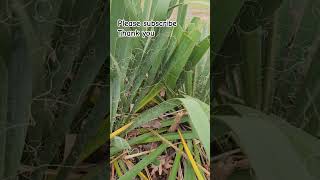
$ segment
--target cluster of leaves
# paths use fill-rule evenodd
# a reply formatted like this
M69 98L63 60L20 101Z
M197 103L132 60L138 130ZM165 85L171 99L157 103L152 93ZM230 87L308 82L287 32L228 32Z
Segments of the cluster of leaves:
M112 171L111 178L132 179L137 176L146 179L155 177L169 179L175 179L182 176L187 179L193 179L197 177L200 179L209 178L210 137L209 122L209 78L210 74L208 26L196 17L189 22L186 17L188 6L183 0L112 0L111 5L111 24L110 28L111 40L110 54L111 58L111 121L111 148L110 153L112 165ZM144 38L119 38L117 32L117 20L122 19L135 21L156 20L165 20L169 18L177 19L178 26L173 28L154 28L138 27L139 30L152 30L156 31L156 37ZM175 13L177 17L173 17Z
M320 72L320 61L318 60L320 51L319 41L320 23L319 13L320 3L315 0L255 0L251 1L239 0L214 1L213 5L214 9L212 13L214 25L213 34L214 41L213 48L214 99L211 103L214 107L213 116L214 120L213 125L215 130L212 138L214 146L218 148L213 156L213 165L218 179L257 179L261 180L302 179L320 179L320 174L316 169L320 164L318 151L320 146L319 133L320 82L319 78ZM250 163L242 167L247 171L236 171L239 160L235 160L226 167L222 167L220 162L226 162L227 157L239 156L238 146L245 155L239 154ZM216 146L223 142L227 134L234 140L229 147L222 147Z
M108 100L109 92L107 86L107 34L108 30L106 24L107 2L99 0L93 1L80 0L72 1L53 0L43 1L33 1L13 0L13 1L0 1L0 123L0 179L65 179L69 174L71 179L91 179L95 176L99 162L98 161L82 170L89 173L86 177L79 173L70 173L72 168L78 169L80 165L84 166L86 159L101 146L91 146L101 137L106 138L106 130L108 111Z

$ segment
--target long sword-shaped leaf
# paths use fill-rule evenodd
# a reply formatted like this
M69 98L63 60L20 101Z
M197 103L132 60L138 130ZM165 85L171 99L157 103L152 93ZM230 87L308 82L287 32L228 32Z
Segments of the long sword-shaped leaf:
M181 164L181 160L182 156L181 152L176 152L176 154L174 162L168 178L168 180L176 180L177 173L180 165ZM181 143L179 146L179 150L181 151L183 150L183 146Z
M12 52L12 57L8 63L8 102L7 127L5 130L7 134L6 139L5 173L5 177L10 177L14 179L19 168L25 142L27 127L29 125L30 109L31 104L32 100L32 64L30 60L30 56L27 52L27 46L25 40L22 36L21 29L16 29L14 33L14 42L16 42Z

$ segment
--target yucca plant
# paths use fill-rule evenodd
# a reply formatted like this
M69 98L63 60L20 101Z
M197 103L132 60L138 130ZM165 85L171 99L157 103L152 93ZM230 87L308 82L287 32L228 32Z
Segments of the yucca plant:
M178 171L182 173L185 179L204 179L209 178L210 137L209 120L209 86L210 64L208 51L209 45L208 24L203 23L199 18L195 17L190 20L186 18L188 6L183 0L143 0L112 0L111 5L111 22L110 26L111 40L110 48L111 64L111 132L111 147L110 152L112 167L112 173L109 177L122 180L133 179L138 176L143 179L157 178L176 179L179 175ZM156 37L142 38L119 38L117 32L117 19L124 19L128 21L165 20L170 18L177 20L178 26L173 28L150 28L140 27L140 30L152 30L156 31ZM177 9L178 13L171 13ZM161 169L168 172L163 173Z
M83 174L74 172L80 168L85 172L92 170L84 179L93 179L93 173L102 161L93 160L87 158L102 146L92 147L89 143L94 143L101 135L106 139L109 109L108 105L107 70L107 34L106 21L107 1L85 1L81 0L71 1L30 1L15 0L0 2L0 84L0 179L67 179L68 174L70 179L81 179ZM106 169L100 174L106 177Z
M232 179L236 180L245 179L273 180L290 179L320 179L317 169L320 164L318 150L320 146L319 135L319 87L320 64L318 59L319 55L319 39L318 35L320 24L319 15L316 10L320 5L318 1L280 0L265 1L261 0L249 1L237 0L235 1L214 1L213 22L213 33L214 41L213 48L214 86L213 117L214 139L213 145L217 147L213 156L213 167L217 179Z

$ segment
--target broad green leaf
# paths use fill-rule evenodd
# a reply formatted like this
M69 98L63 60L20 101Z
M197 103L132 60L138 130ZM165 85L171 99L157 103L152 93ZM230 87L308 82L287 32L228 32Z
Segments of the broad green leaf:
M261 180L268 179L278 180L283 179L293 179L291 180L300 179L314 179L308 172L304 165L301 157L294 148L286 135L278 127L268 120L269 117L260 112L258 113L245 113L241 116L215 116L215 119L228 125L235 134L241 147L248 157L250 164L255 171L257 178ZM264 153L267 149L269 153Z
M205 112L205 111L202 107L194 98L188 97L186 98L182 98L178 99L182 102L183 105L186 109L190 118L190 122L192 126L192 131L197 135L204 146L205 150L209 158L210 156L210 128L203 128L206 127L210 127L209 118L209 113Z
M304 165L306 165L307 168L310 173L311 174L315 177L319 178L320 176L319 171L315 169L320 165L319 156L320 140L307 133L301 129L295 127L291 125L283 119L282 119L275 115L270 115L268 116L256 110L243 106L237 105L233 105L234 109L242 115L245 116L249 114L255 115L259 115L265 118L274 125L281 129L281 130L288 138L294 148L301 157Z

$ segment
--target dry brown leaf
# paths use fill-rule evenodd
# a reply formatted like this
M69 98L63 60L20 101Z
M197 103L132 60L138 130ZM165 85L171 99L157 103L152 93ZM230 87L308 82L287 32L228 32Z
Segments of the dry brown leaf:
M128 160L126 160L124 161L127 166L129 170L133 168L134 164L130 161Z
M77 134L67 134L65 137L65 142L64 155L63 159L66 160L66 159L69 155L70 154L74 144L76 140Z
M244 158L243 156L239 157L242 159L238 159L235 163L236 168L243 170L245 169L249 169L250 167L249 160Z
M159 168L159 167L154 165L153 163L151 166L151 168L152 170L150 174L153 176L155 175Z
M184 179L183 174L182 168L180 163L178 173L178 178L179 180L183 180Z
M129 110L131 113L134 107L134 104L130 104L130 108Z
M174 123L172 124L168 131L171 132L172 132L176 131L180 123L182 118L185 114L185 112L183 111L181 111L176 114Z
M140 134L139 130L135 129L136 130L133 130L129 132L128 131L127 137L128 139L138 136Z
M215 174L216 176L216 180L227 180L229 176L233 173L235 169L235 165L232 158L228 157L230 158L228 158L224 161L220 161L218 162L215 170L216 170Z
M141 126L144 128L148 128L159 129L161 127L161 123L159 119L155 119L157 120L150 121L150 122L143 125Z
M143 150L146 151L152 150L158 147L158 144L155 142L151 142L153 143L147 143L149 144L142 145Z
M115 178L115 171L114 173L115 170L113 165L111 165L111 180L114 180Z
M160 96L163 97L166 95L166 92L164 88L162 88L160 92Z
M244 159L244 156L238 156L234 155L236 156L230 156L228 157L224 160L218 162L216 167L215 170L216 170L215 175L216 176L215 180L227 180L230 175L236 170L234 169L248 169L249 167L249 163L248 159Z
M151 174L152 176L156 176L156 171L161 176L163 173L168 174L171 167L172 167L173 161L171 156L169 156L163 155L165 156L161 156L158 158L160 162L159 166L156 166L152 164L151 168L152 168Z

